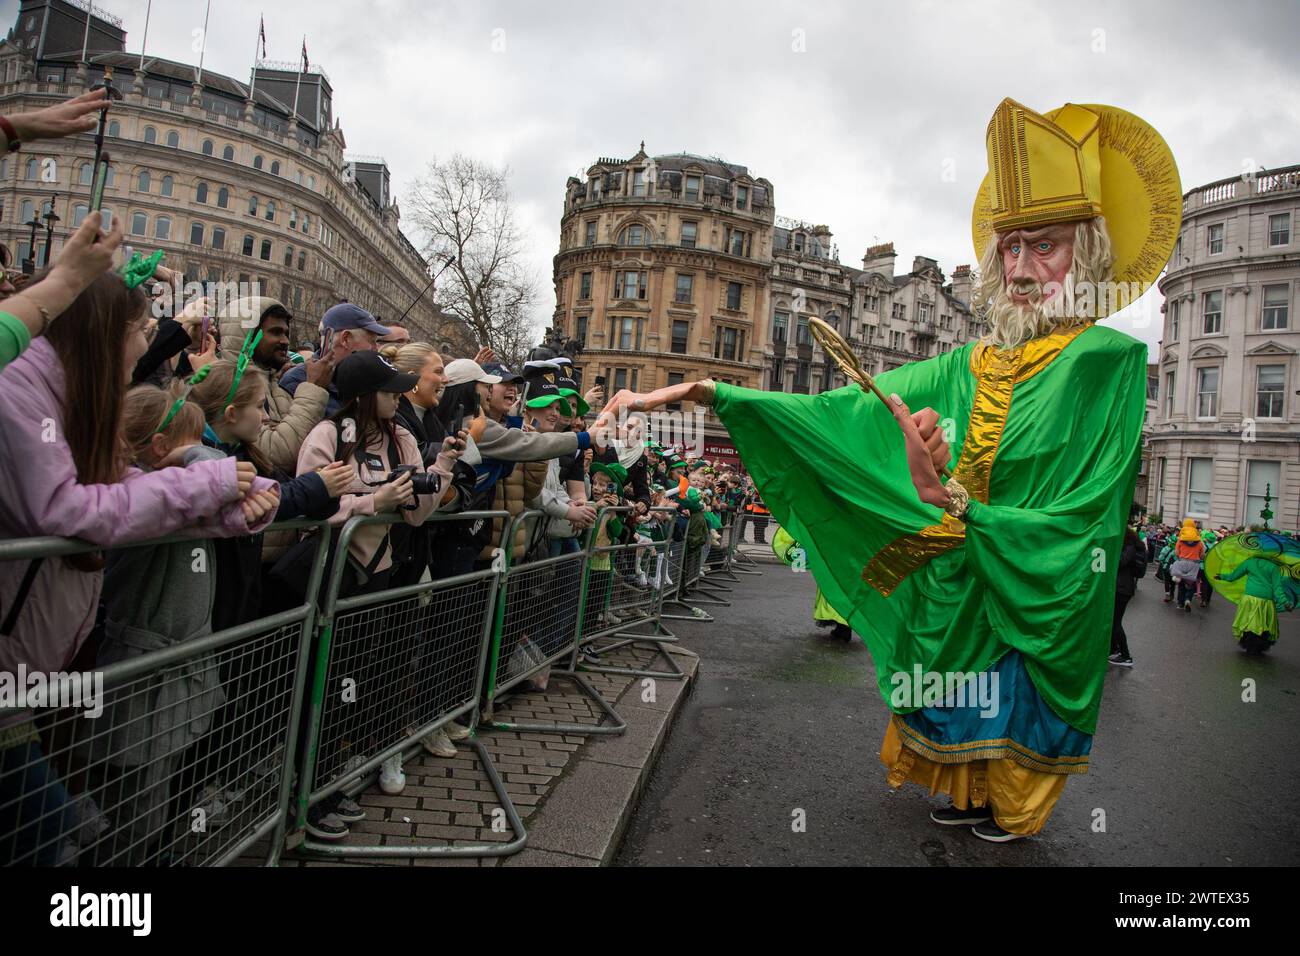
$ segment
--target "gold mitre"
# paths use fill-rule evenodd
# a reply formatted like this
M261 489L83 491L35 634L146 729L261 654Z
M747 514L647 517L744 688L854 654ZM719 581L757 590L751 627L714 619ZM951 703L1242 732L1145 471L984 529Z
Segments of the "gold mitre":
M995 233L1103 216L1114 252L1114 282L1153 282L1170 259L1181 222L1181 185L1172 153L1159 133L1137 116L1115 107L1093 104L1068 104L1042 115L1008 98L998 105L986 133L989 170L977 194L972 217L973 238L977 260Z

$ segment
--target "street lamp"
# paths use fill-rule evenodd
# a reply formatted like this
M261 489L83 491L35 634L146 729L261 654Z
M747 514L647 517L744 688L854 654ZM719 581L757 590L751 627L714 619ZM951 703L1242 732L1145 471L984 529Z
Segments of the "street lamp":
M31 220L24 224L31 227L29 241L29 255L23 261L21 267L23 273L29 275L33 274L35 270L35 246L36 230L41 224L39 219L34 214Z
M50 201L50 208L42 217L46 223L46 236L47 240L45 250L43 266L48 266L52 247L52 237L54 224L61 221L61 217L56 214L54 210L57 194Z

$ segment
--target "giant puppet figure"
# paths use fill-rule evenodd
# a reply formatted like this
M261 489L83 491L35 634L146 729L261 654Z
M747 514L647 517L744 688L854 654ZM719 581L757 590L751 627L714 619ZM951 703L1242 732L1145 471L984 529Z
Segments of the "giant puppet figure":
M619 392L605 410L651 409L684 399L712 404L774 515L805 547L810 568L827 599L866 641L891 716L880 754L892 786L910 782L950 795L952 806L930 814L937 823L969 826L981 838L1001 843L1041 831L1070 775L1086 772L1107 666L1117 567L1138 468L1147 379L1147 345L1096 321L1117 308L1116 289L1139 292L1157 277L1172 251L1182 217L1179 178L1170 151L1158 133L1138 117L1111 106L1070 104L1041 115L1009 99L1000 103L986 131L989 171L976 196L972 229L981 270L972 305L989 327L983 339L883 373L875 380L886 403L855 385L813 396L763 392L706 380L643 393Z

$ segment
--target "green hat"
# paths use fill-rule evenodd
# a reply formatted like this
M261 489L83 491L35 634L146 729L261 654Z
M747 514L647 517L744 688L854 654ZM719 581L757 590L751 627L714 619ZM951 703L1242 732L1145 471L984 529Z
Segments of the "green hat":
M702 510L702 505L698 489L693 487L688 489L686 494L680 501L681 506L692 512L697 512Z
M681 459L676 458L666 460L666 469L671 470L677 468L687 468L687 463Z
M615 484L620 489L628 482L628 472L621 464L615 463L593 462L589 469L593 474L598 472L606 474Z

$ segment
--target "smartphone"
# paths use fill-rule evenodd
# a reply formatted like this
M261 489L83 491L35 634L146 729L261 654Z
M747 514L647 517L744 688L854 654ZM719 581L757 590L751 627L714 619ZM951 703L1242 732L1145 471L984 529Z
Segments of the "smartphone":
M105 150L101 155L99 164L92 180L92 187L90 212L101 212L103 197L111 155ZM103 224L105 231L111 228L111 222Z
M597 375L594 380L594 386L604 387L606 383L606 378L602 375Z
M209 329L211 320L210 316L205 315L202 320L200 342L200 348L206 349L206 341L209 333Z
M465 442L460 440L457 436L462 429L462 425L465 413L465 406L463 402L456 406L452 419L453 425L453 430L452 437L456 439L456 445L460 451L465 449Z

